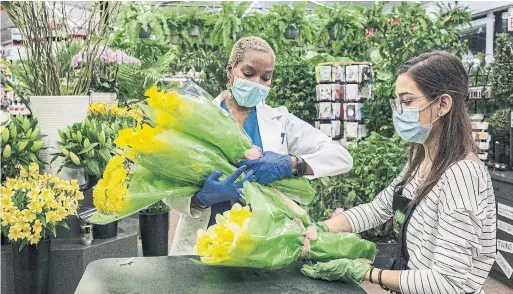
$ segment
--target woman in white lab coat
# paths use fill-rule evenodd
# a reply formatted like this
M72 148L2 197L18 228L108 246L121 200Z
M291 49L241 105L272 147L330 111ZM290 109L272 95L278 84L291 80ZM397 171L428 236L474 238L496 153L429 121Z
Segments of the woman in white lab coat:
M214 100L223 108L242 126L255 145L263 150L263 157L257 160L241 162L239 169L230 177L223 181L219 180L221 173L216 171L206 179L202 190L187 202L173 208L179 210L181 214L174 237L170 255L192 255L198 229L205 229L215 223L215 215L230 209L232 204L240 198L242 185L245 180L255 181L263 185L288 177L306 177L310 179L341 174L350 171L352 167L352 159L347 150L317 129L289 113L285 107L272 108L264 103L270 89L275 60L274 52L265 40L257 37L249 37L239 40L234 46L226 69L228 80L226 89ZM244 172L248 175L239 182L233 181Z

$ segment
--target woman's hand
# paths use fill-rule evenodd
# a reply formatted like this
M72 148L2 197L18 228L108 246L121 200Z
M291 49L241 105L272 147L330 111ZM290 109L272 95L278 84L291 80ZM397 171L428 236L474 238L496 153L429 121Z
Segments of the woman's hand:
M246 166L253 172L254 176L253 180L262 185L266 185L284 178L293 176L292 161L291 157L288 155L284 155L268 151L263 153L263 157L256 160L247 160L242 162L237 165L240 166Z
M242 166L226 179L219 182L219 178L224 174L220 171L215 171L208 177L206 179L202 189L196 194L202 205L207 206L211 206L217 203L227 201L234 199L238 199L242 197L242 192L243 184L253 176L253 172L249 171L245 177L238 182L235 182L240 175L246 171L247 167L246 166Z

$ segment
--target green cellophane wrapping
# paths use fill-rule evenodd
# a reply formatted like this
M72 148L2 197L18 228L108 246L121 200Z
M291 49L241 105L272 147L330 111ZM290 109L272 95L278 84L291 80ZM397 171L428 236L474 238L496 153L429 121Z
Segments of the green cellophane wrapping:
M264 268L276 269L287 265L302 258L320 261L343 258L354 259L359 258L374 259L376 252L376 244L362 239L355 234L345 233L320 233L317 240L311 240L309 254L304 256L303 251L305 229L311 222L305 211L275 190L252 183L245 183L244 188L245 201L251 208L252 213L246 233L242 235L230 252L230 258L214 263L196 262L209 265L222 266Z
M182 89L178 95L174 95L172 99L179 101L185 107L179 108L153 109L147 106L141 105L141 108L153 122L163 128L175 130L182 134L186 134L192 137L202 144L206 143L205 147L211 150L216 149L215 153L220 153L224 160L233 165L245 159L245 152L253 147L251 141L237 123L227 112L214 102L206 92L194 83L189 83ZM271 184L292 199L304 205L310 204L316 192L306 178L291 178L277 181ZM224 163L216 170L221 170L226 173L234 172L235 168L227 168ZM182 143L178 146L171 145L174 149L186 152ZM184 108L188 111L180 111Z

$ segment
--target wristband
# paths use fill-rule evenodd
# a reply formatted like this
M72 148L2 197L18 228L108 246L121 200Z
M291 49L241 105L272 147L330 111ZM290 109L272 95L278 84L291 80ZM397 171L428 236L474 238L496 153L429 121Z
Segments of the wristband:
M389 291L390 289L384 286L383 287L382 280L382 275L383 269L380 269L378 276L378 283L381 288L386 291Z
M307 169L307 165L303 158L299 157L295 157L297 158L297 177L303 177L306 173Z
M197 208L198 209L203 210L209 207L205 205L204 205L198 197L197 194L193 194L195 195L191 198L191 207Z
M373 285L372 275L374 268L375 267L371 267L369 275L369 280Z

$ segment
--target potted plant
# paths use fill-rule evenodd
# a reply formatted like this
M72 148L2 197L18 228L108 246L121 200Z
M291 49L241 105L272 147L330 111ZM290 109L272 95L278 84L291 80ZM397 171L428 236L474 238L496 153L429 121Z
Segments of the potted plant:
M288 40L294 40L301 36L301 43L311 39L312 36L311 31L311 20L308 19L308 15L306 9L306 3L302 3L291 7L288 5L276 5L271 8L269 15L273 20L278 32Z
M132 42L137 42L142 41L139 39L147 39L151 37L158 39L168 39L170 34L165 15L160 7L156 7L153 5L145 3L130 3L121 6L117 17L116 26L125 31L129 41Z
M117 137L118 131L122 129L135 127L136 123L142 121L142 113L137 109L121 108L115 105L92 103L89 108L88 116L85 120L59 131L61 139L59 143L61 152L53 154L54 158L62 158L63 162L59 170L64 168L79 169L83 169L88 178L91 179L86 188L90 188L94 186L102 175L110 158L119 153L113 142ZM103 239L115 237L117 234L117 221L107 225L93 225L93 237L97 239ZM92 204L92 201L88 201L87 204Z
M8 178L14 178L18 176L22 167L28 168L29 164L33 162L39 165L40 169L43 169L44 163L37 152L42 149L44 142L39 128L37 119L25 116L13 116L10 121L6 122L0 126L0 144L2 147L0 155L1 160L0 164L1 170L1 184Z
M181 18L184 25L184 28L188 28L187 29L189 36L197 37L200 36L201 31L200 28L204 23L204 17L199 11L197 8L188 8L185 12L183 16Z
M143 254L144 257L153 256L168 256L168 241L169 219L169 207L161 201L160 201L139 212L139 220Z
M235 41L241 37L243 32L243 23L245 20L244 15L249 6L249 2L242 2L238 4L231 2L222 2L221 7L222 9L220 13L213 14L207 19L206 24L214 26L210 35L214 44L230 49L233 45Z
M69 182L60 179L54 175L39 174L39 166L35 163L30 163L28 170L21 168L19 178L10 178L1 186L2 204L1 208L2 216L2 233L7 235L12 244L13 251L14 285L15 293L48 293L51 251L51 235L56 236L56 227L60 225L68 227L64 221L68 216L76 214L79 200L83 197L76 181Z
M91 82L93 69L99 61L90 57L95 56L101 46L107 41L110 28L109 17L119 4L109 5L108 11L101 14L101 20L97 18L101 3L93 3L89 15L84 21L83 27L88 28L85 39L78 41L68 36L74 30L69 27L68 19L65 15L59 18L52 17L61 13L59 5L48 5L43 2L6 2L1 4L9 15L15 26L19 28L23 39L25 49L16 67L15 75L22 77L20 81L29 96L32 115L38 118L42 134L47 135L45 139L45 145L48 149L41 151L41 158L49 163L50 154L57 145L58 137L57 128L71 124L85 118L89 101L88 93ZM86 63L80 70L73 70L71 64L71 57L82 48L88 48L87 52L88 56ZM60 163L54 162L48 166L47 172L55 172ZM53 29L48 29L48 19L54 19ZM26 15L39 15L34 18L27 18ZM56 36L61 40L56 44L54 40ZM104 24L98 27L97 22Z

